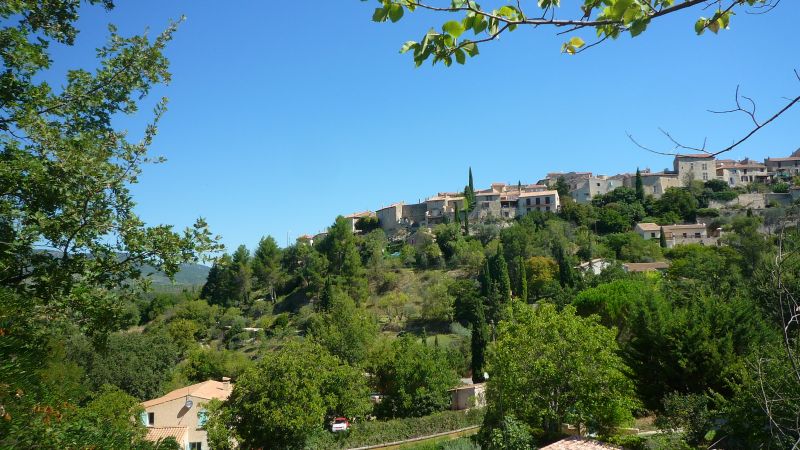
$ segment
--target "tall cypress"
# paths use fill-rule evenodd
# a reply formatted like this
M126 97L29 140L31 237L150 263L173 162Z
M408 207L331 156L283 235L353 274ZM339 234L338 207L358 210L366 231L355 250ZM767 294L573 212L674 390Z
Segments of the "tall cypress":
M454 214L455 218L455 222L459 227L460 230L461 226L461 216L458 204L460 203L456 202L454 204L455 209Z
M500 297L499 298L501 303L506 304L511 301L511 283L508 270L508 266L504 254L502 245L498 245L497 253L494 258L493 276L497 284Z
M480 302L476 302L475 310L473 314L474 320L472 324L471 345L471 364L472 378L473 382L477 383L485 381L484 375L485 357L485 352L489 336L488 328L482 306Z
M469 229L469 211L465 211L464 214L464 225L465 231L464 229L465 235L467 235L468 236L470 232Z
M645 198L645 194L641 174L638 166L636 171L635 186L635 190L637 199L641 202L644 203Z
M473 176L471 168L471 166L469 167L468 178L468 184L470 191L470 192L474 194L474 189Z
M662 227L660 227L660 236L659 240L661 248L667 248L667 243L664 230L662 225Z
M517 294L519 298L523 301L527 302L528 298L527 287L527 276L524 259L521 255L517 259L517 268L518 290Z

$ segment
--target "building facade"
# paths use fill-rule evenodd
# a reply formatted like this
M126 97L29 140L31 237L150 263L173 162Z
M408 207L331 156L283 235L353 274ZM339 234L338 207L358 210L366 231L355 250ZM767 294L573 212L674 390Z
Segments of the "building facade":
M184 450L208 450L207 434L204 428L207 415L204 405L212 399L226 400L232 392L232 385L228 378L223 378L223 382L210 380L175 390L161 397L140 403L145 410L141 419L148 431L146 439L154 441L168 437L174 437Z

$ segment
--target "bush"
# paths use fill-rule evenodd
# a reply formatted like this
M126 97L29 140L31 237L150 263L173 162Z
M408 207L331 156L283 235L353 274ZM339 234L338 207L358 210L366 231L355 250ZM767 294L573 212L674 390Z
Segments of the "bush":
M772 185L772 192L777 193L788 193L790 187L788 183L784 182L779 182Z
M710 198L714 200L726 202L734 200L738 197L738 193L735 191L724 191L720 192L714 192L710 194Z
M348 433L335 434L327 432L315 436L312 442L307 442L306 448L311 450L322 449L344 449L400 441L433 434L451 431L482 424L484 414L483 410L474 409L467 411L446 411L423 417L354 423Z
M714 208L701 208L696 211L696 215L702 217L709 217L713 218L718 217L720 216L720 212L718 209Z

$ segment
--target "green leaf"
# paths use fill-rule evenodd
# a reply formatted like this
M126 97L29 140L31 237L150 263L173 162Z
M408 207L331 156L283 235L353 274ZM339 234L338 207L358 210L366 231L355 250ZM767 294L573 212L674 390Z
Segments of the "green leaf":
M465 31L464 27L461 22L455 21L449 21L443 25L443 31L453 37L457 39Z
M465 64L466 58L464 51L460 49L456 49L454 53L457 63L462 65Z
M579 37L575 36L577 37L572 37L569 41L569 45L570 45L576 48L580 48L584 46L585 44L584 40Z
M389 10L385 7L381 7L383 8L376 8L373 15L372 20L376 22L384 22L386 19L388 15Z
M695 32L699 35L703 34L707 22L707 18L702 17L696 21L694 28L695 28Z
M471 42L464 44L461 48L471 57L473 57L479 54L478 48L477 44Z
M415 48L419 46L418 42L412 41L406 41L408 42L404 43L400 50L401 55L402 54L407 52L413 48Z
M389 10L388 15L389 18L393 23L398 21L404 16L404 11L403 7L399 4L392 4Z
M485 18L481 16L482 17L477 17L474 22L473 29L475 35L477 35L481 33L487 29L488 23L486 19Z
M615 18L622 18L626 11L632 4L634 0L616 0L612 6L612 13Z

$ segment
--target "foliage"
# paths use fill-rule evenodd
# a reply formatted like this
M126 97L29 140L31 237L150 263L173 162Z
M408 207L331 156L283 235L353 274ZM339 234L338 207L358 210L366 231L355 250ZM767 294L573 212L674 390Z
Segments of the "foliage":
M454 298L450 294L450 285L453 281L449 278L444 276L438 277L427 285L422 294L422 302L421 315L424 320L436 322L451 322L454 316Z
M166 333L141 334L135 333L116 333L109 336L106 348L97 353L90 342L81 336L74 335L67 348L69 357L80 364L86 372L88 385L95 391L106 384L114 386L141 401L157 397L161 392L162 383L169 378L168 375L178 361L179 355L175 344Z
M484 425L480 438L481 444L481 449L492 450L528 450L533 448L533 439L530 428L527 424L518 420L512 415L505 415L495 427L489 428Z
M674 213L684 221L691 222L695 220L697 210L699 206L699 202L689 189L672 187L666 189L657 203L657 207L661 215L665 215L670 213Z
M671 393L663 398L663 412L657 417L655 424L659 429L677 432L683 435L687 443L696 446L706 440L706 437L712 429L713 425L712 421L713 417L709 408L709 398L703 395L693 394L684 395L677 393Z
M396 340L380 355L380 359L374 363L374 372L378 388L386 397L376 406L376 413L380 417L419 417L449 408L451 400L448 390L457 384L456 374L449 365L444 352L435 347L426 346L407 335Z
M194 348L187 356L185 363L181 370L188 382L193 383L201 382L212 379L218 380L224 377L228 377L235 381L240 375L253 364L246 356L241 353L227 350L217 350L209 348Z
M357 307L352 299L346 294L335 288L329 304L323 311L313 317L308 329L309 335L332 354L351 364L358 364L365 359L369 345L374 341L377 331L375 320L366 310Z
M338 285L348 293L358 304L366 299L368 295L368 288L364 270L356 242L356 238L352 231L350 223L340 215L329 229L327 234L317 248L321 254L328 260L328 276L332 276Z
M488 365L490 377L488 387L490 415L496 417L502 403L504 414L512 414L532 428L557 431L561 423L584 424L592 429L601 430L624 423L632 418L631 412L638 405L633 392L633 385L626 375L628 369L619 355L614 331L603 327L594 317L584 318L575 315L574 307L568 306L560 313L553 305L543 304L533 307L513 301L510 313L515 319L499 323L496 345L491 346Z
M483 409L473 409L468 411L449 411L437 412L423 417L403 418L381 421L365 421L353 423L349 432L345 435L334 435L330 433L325 433L318 436L306 447L312 450L343 449L361 447L405 440L423 436L456 430L480 424L483 420Z
M227 403L232 412L230 419L242 446L256 447L265 442L269 442L276 448L302 448L306 439L323 427L325 417L338 416L352 417L364 415L370 408L366 381L361 371L345 364L318 345L310 342L292 342L277 351L265 354L256 367L241 375Z
M32 310L46 310L51 320L69 320L80 325L83 332L102 334L119 326L120 305L137 291L143 263L174 276L181 263L196 261L200 253L218 248L203 219L179 234L168 225L148 226L136 215L130 186L136 183L144 165L152 161L147 150L156 134L156 124L165 110L166 99L159 102L140 142L129 142L126 131L113 128L112 117L137 113L137 102L156 86L169 81L168 62L162 52L176 30L175 23L152 40L144 36L122 37L112 26L108 43L97 50L99 59L95 73L80 69L70 70L61 90L45 82L52 61L49 54L50 44L72 45L77 34L77 1L53 1L44 6L26 1L4 5L0 10L5 25L0 30L0 55L4 68L0 114L0 193L0 284L27 296ZM113 3L103 1L108 9Z

